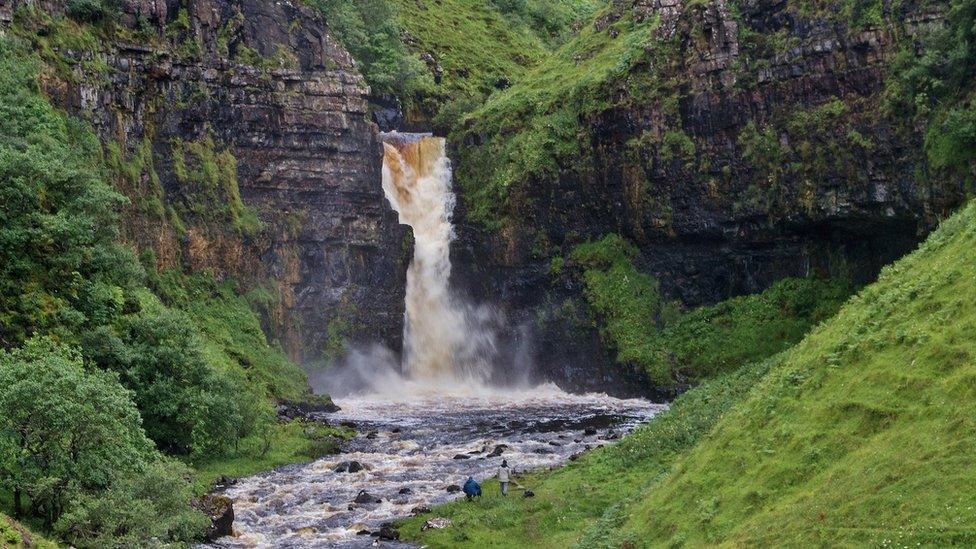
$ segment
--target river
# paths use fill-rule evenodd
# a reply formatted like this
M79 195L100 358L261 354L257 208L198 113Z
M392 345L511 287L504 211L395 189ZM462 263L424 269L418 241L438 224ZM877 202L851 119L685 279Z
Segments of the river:
M480 396L430 395L391 400L388 396L360 397L336 401L343 410L322 418L329 422L355 422L360 435L348 442L342 454L240 480L225 492L235 503L235 536L219 539L219 547L280 547L284 548L398 546L405 544L377 540L361 531L375 532L383 522L409 516L414 507L445 502L460 496L447 490L450 485L461 485L470 474L480 481L492 476L504 458L516 472L558 466L574 455L607 443L626 433L665 407L637 399L622 400L600 395L570 395L548 385L523 391L493 392ZM367 468L354 473L334 471L340 463L358 460ZM360 491L365 490L379 502L360 504L353 503ZM489 456L500 445L504 445L501 455ZM520 491L512 491L508 497L523 497Z

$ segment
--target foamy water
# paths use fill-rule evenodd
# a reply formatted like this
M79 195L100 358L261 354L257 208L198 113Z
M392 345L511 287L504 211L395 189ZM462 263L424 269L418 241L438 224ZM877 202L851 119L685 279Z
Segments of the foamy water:
M241 480L225 493L235 501L235 537L222 538L219 547L336 547L399 546L404 544L379 541L368 535L356 535L361 530L376 531L381 523L408 516L414 507L444 502L459 497L446 491L449 485L461 485L469 474L481 481L492 476L504 458L515 471L548 468L565 462L573 455L608 443L607 439L628 432L665 407L637 399L623 400L600 395L569 395L550 385L522 391L486 391L479 394L423 395L391 401L388 396L367 396L336 401L343 411L326 416L330 422L354 421L361 434L347 445L347 453ZM333 471L340 462L356 460L368 467L358 473L341 473ZM353 503L359 490L366 490L382 502L361 505ZM487 457L497 445L508 447L500 457ZM584 435L586 428L596 429L597 435ZM521 492L513 491L508 497L521 497Z

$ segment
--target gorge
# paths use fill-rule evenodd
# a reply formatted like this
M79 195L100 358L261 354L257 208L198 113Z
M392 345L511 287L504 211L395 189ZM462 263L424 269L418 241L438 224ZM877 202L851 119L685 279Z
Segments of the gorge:
M78 548L206 543L221 546L635 547L737 545L971 545L976 543L976 481L966 460L973 450L973 191L976 174L976 3L972 0L130 0L0 0L0 544L29 547L47 537ZM501 497L492 473L505 458L534 497ZM484 498L457 502L456 486L469 474L484 482Z

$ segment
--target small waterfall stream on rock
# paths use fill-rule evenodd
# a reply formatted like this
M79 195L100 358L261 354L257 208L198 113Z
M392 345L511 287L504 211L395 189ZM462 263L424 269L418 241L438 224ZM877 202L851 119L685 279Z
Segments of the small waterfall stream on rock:
M388 350L354 351L350 369L356 370L354 379L367 382L367 390L343 391L342 382L335 386L341 411L316 418L329 423L354 422L359 436L345 445L343 454L246 478L224 490L235 506L234 536L220 539L217 547L330 547L409 546L401 542L381 541L364 533L374 532L385 522L410 515L416 507L441 503L459 497L454 489L470 474L480 481L490 478L504 458L517 471L559 466L573 456L619 438L666 407L639 399L623 400L597 394L571 395L550 384L532 387L493 387L488 384L496 355L493 325L501 320L491 307L474 306L450 295L450 245L454 235L451 219L455 199L451 187L451 168L443 140L423 134L384 134L383 189L402 222L414 228L414 257L408 270L403 361L398 365ZM341 464L355 461L363 465L354 472L342 471ZM356 496L362 490L368 491L370 502ZM342 371L330 374L336 380L345 379ZM508 497L522 497L518 491Z

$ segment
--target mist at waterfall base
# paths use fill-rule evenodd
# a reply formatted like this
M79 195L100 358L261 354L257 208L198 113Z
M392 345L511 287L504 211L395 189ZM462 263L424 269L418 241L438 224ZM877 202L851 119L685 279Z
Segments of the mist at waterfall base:
M507 327L504 315L488 304L473 304L450 292L450 245L454 235L451 219L454 201L443 139L396 134L386 136L383 187L402 223L412 226L415 237L414 257L408 270L405 304L404 351L402 357L381 345L352 348L338 365L309 375L314 388L334 396L341 409L329 414L313 414L317 420L334 424L355 424L358 435L343 444L343 453L241 479L223 492L234 501L234 535L219 539L213 546L229 548L320 548L413 547L402 542L373 540L384 523L417 513L417 509L454 500L468 475L482 482L492 476L505 459L515 473L555 467L625 435L666 407L638 399L620 399L601 394L571 395L550 383L530 384L530 343L528 326ZM501 333L520 335L517 345L499 344Z
M532 369L526 330L522 330L517 346L523 347L508 354L516 363L500 365L498 335L506 328L504 314L489 304L474 304L453 293L450 286L451 265L450 247L455 235L451 218L456 201L451 185L452 173L444 139L422 134L384 134L383 189L388 200L399 216L400 222L413 228L414 253L407 275L403 357L378 344L351 348L344 357L325 371L313 372L309 378L315 390L338 397L360 394L380 394L393 399L429 395L475 396L528 387Z

